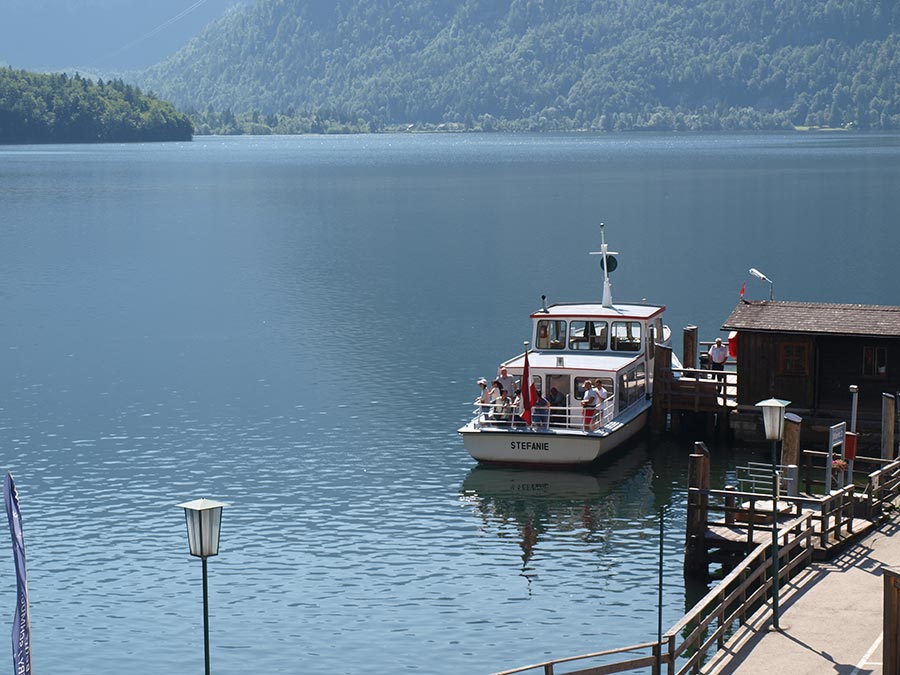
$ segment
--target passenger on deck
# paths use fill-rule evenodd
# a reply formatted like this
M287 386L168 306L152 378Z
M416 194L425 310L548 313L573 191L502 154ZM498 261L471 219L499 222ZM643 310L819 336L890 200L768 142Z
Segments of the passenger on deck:
M497 426L509 426L512 413L512 403L505 390L501 387L499 395L493 402L493 410L491 414L491 419Z
M515 391L515 381L513 377L509 375L506 366L502 365L499 368L499 375L497 378L501 388L505 390L508 395Z
M600 381L598 379L596 390L600 399L600 403L598 404L599 420L598 419L600 425L604 424L606 420L604 418L604 410L605 404L609 396L608 392Z
M537 399L532 403L532 426L537 429L546 429L548 425L549 411L550 404L547 398L542 393L538 393Z
M598 407L602 401L599 392L595 389L591 380L586 380L584 383L585 392L581 403L583 410L583 431L593 431L593 422L594 416Z
M491 391L488 387L487 379L483 378L478 378L477 383L480 388L480 393L475 400L475 404L479 405L482 415L488 415L491 409Z
M550 391L549 402L552 409L550 420L552 425L564 425L566 420L566 413L564 409L566 405L566 396L555 387L551 387Z
M501 384L497 380L493 380L491 384L489 395L490 401L492 404L500 395Z

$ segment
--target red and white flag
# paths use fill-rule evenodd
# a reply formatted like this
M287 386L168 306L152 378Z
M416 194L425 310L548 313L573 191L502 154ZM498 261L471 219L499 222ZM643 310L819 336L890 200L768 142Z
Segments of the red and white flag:
M521 390L523 409L522 417L527 424L531 424L531 411L534 403L537 398L537 391L530 374L530 368L528 358L528 353L526 350L525 355L522 379L521 384Z

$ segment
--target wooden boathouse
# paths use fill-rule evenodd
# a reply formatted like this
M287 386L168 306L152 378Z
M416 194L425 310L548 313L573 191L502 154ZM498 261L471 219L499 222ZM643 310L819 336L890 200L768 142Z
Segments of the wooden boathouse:
M755 403L773 396L791 401L790 411L803 417L805 430L824 432L837 421L847 419L851 404L850 385L858 386L858 423L861 431L880 429L885 393L894 394L900 389L900 307L851 304L835 304L765 300L749 301L741 300L721 327L730 332L729 342L736 355L736 407L731 416L731 427L739 437L759 439L761 417Z

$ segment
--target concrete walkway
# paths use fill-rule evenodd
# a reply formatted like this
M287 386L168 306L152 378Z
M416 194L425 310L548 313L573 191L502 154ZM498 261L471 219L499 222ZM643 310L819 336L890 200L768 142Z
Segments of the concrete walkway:
M830 561L813 563L782 589L780 595L780 632L771 631L771 613L768 606L755 615L701 671L708 675L769 675L779 673L790 675L882 675L883 601L882 567L900 566L900 523L892 522L882 526Z

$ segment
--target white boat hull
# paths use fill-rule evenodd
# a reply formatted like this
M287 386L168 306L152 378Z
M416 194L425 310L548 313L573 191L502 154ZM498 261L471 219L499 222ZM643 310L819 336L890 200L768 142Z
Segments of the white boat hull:
M604 455L612 451L644 428L651 408L649 402L644 406L620 417L593 432L564 429L535 430L524 428L511 429L486 426L477 427L475 420L458 430L470 455L479 462L521 465L581 465L593 463Z

